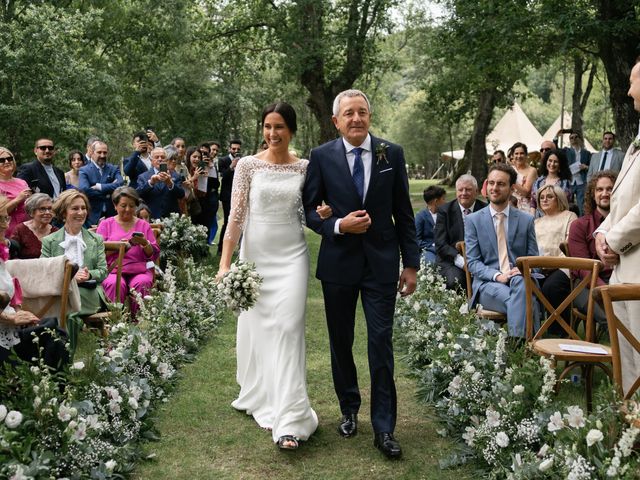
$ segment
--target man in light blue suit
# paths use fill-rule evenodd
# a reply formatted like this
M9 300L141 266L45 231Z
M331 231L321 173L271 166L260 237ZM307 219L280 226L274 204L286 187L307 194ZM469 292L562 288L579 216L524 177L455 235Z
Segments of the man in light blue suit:
M115 211L111 197L113 191L124 184L119 168L117 166L107 163L108 153L108 145L100 140L94 142L92 146L91 161L80 169L79 174L79 189L88 196L91 208L91 212L87 218L87 225L96 225L101 217L109 217L115 215Z
M496 164L491 167L487 180L487 191L490 202L489 206L468 216L465 225L465 241L468 268L473 276L471 307L479 303L485 308L506 314L507 318L509 336L525 338L526 316L526 303L524 279L515 265L517 257L538 255L538 248L535 234L533 217L527 213L511 207L509 201L517 175L511 166L504 164Z

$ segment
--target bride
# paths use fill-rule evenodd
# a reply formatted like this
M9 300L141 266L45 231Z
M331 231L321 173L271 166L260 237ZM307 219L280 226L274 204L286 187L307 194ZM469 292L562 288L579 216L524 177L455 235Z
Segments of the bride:
M263 136L269 148L255 155L242 158L235 169L229 225L224 238L218 278L229 270L233 252L241 236L240 259L255 263L257 272L264 278L257 303L250 309L239 314L237 331L237 381L241 388L237 399L232 403L233 407L253 416L260 427L271 430L273 440L281 449L290 450L298 448L299 441L307 440L317 427L318 421L315 411L311 408L307 392L305 372L305 308L309 267L309 261L303 226L302 190L308 162L289 153L288 146L297 128L295 109L287 103L279 102L267 106L262 113ZM317 207L322 219L331 217L331 209L327 206Z

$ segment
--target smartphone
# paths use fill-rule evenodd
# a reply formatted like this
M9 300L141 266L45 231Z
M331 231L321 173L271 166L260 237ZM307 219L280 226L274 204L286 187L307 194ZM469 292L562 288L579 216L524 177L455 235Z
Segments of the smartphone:
M200 160L198 163L197 167L203 170L207 167L208 163L206 160Z
M133 232L132 235L132 237L142 237L145 235L141 232Z
M146 126L145 129L145 131L155 131L155 128L152 126Z
M167 164L165 163L160 163L159 167L159 171L162 172L166 173L168 170Z

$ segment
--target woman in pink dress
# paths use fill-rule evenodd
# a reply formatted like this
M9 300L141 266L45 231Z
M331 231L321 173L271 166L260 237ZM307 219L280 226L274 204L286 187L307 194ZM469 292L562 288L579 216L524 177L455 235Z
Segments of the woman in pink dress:
M6 196L9 201L6 206L8 212L10 217L10 223L5 234L8 239L11 236L15 227L30 218L25 209L24 202L32 193L27 183L23 179L12 177L16 170L16 164L15 159L11 151L3 147L0 147L0 195Z
M147 295L152 286L153 280L154 261L158 258L160 251L152 229L147 222L135 216L136 209L141 201L139 196L133 188L124 186L116 189L112 194L112 198L117 214L113 217L104 219L98 226L96 232L102 236L105 241L127 241L131 246L126 253L123 262L121 283L120 298L116 300L116 273L115 268L102 283L105 294L111 301L124 303L130 291L134 290L143 296ZM130 303L132 317L135 318L138 308L137 302L132 296ZM115 260L116 253L107 257L107 264Z

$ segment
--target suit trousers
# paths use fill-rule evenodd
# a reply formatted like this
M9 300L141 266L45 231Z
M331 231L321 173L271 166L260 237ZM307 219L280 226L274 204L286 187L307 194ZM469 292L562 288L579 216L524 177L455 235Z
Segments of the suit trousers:
M397 287L396 283L382 284L377 281L369 267L365 266L363 277L358 285L341 285L322 281L331 353L331 362L334 385L342 414L353 414L359 411L361 399L352 349L354 340L355 317L357 301L360 295L366 320L368 357L371 385L371 422L375 433L394 432L397 414L397 402L394 378L394 364L392 339L395 302Z
M231 206L231 201L221 200L222 205L223 209L223 225L221 229L220 234L218 245L218 254L221 254L222 250L224 237L227 227Z
M466 275L463 269L458 268L457 266L452 263L441 261L436 261L437 266L438 266L441 273L445 279L447 289L454 289L458 286L462 288L463 290L466 289Z
M511 278L508 284L503 284L499 282L488 282L480 286L478 298L478 302L484 307L491 310L506 314L507 318L508 332L510 336L524 338L526 334L526 306L525 285L524 278L520 275ZM535 298L532 303L534 310L534 333L539 327L539 317L538 313L539 309Z
M575 201L579 211L579 217L583 215L584 203L585 187L584 183L580 185L573 185L573 189L575 196Z
M620 334L618 335L620 348L623 386L624 393L626 393L640 375L640 356L624 337ZM634 335L636 339L640 340L640 301L620 301L613 304L614 313L618 318L630 331ZM615 268L610 279L610 284L615 284L624 283L618 280Z

